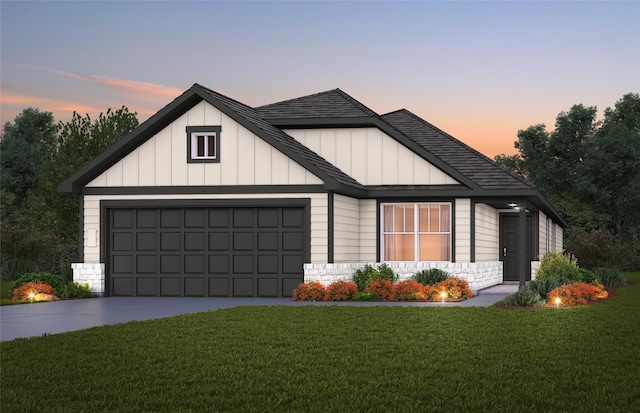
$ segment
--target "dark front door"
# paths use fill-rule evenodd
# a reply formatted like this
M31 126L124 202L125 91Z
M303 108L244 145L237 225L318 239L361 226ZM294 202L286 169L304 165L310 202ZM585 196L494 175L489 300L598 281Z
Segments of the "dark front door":
M306 238L308 221L304 207L237 207L187 208L112 208L109 213L108 256L109 295L118 296L224 296L281 297L291 296L293 290L303 279L303 263L308 259L309 243Z
M518 266L518 254L520 248L525 248L526 264L527 273L525 275L526 280L531 280L531 260L534 255L535 241L535 232L532 231L533 219L531 215L527 214L526 219L526 245L522 246L519 245L519 219L518 214L500 214L500 233L499 250L500 259L503 263L503 281L519 281Z

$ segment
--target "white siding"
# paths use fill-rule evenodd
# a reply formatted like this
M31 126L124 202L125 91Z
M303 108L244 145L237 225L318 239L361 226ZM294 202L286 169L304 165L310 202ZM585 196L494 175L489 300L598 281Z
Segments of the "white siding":
M538 259L541 259L548 251L550 243L548 236L549 236L548 228L551 220L541 211L539 211L538 216L538 222L539 226L538 233L539 244L538 251Z
M499 223L499 216L497 210L485 204L478 203L475 208L475 258L476 262L482 262L495 261L499 260L498 254L499 246L499 235L498 231Z
M561 226L556 224L555 223L556 233L556 239L555 250L558 251L562 251L563 249L563 230Z
M378 236L377 229L377 205L376 200L370 199L364 199L360 201L360 262L375 262L377 255L377 240Z
M322 180L314 175L298 164L208 103L201 102L188 111L111 167L86 186L91 187L154 186L246 185L263 185L322 184ZM220 163L187 163L187 147L186 126L220 125Z
M360 259L360 201L356 199L340 195L334 195L334 262L358 262Z
M392 138L376 128L331 128L322 130L310 129L300 129L286 130L284 131L355 179L360 183L366 185L393 185L397 184L414 185L434 185L457 184L455 180Z
M194 199L264 199L293 198L310 199L311 226L310 231L311 263L326 263L328 259L327 229L328 231L327 215L328 207L327 194L285 194L226 194L204 195L199 194L177 195L137 195L133 196L113 195L84 195L84 252L83 263L100 263L100 200L146 200L179 199L183 200Z
M455 258L456 262L470 262L471 256L470 252L471 242L471 213L471 203L470 199L456 199L455 206Z

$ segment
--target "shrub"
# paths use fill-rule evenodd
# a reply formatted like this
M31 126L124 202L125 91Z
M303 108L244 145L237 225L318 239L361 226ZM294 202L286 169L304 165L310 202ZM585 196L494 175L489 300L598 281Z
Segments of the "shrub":
M63 243L61 238L56 235L52 229L43 229L20 225L5 220L0 223L0 249L2 252L3 263L5 259L29 260L35 262L40 270L49 272L58 270L61 252Z
M473 294L469 287L469 285L467 281L455 276L453 276L439 283L436 287L437 291L443 291L447 293L447 299L463 299L472 298Z
M422 271L415 273L412 277L412 279L424 285L436 285L450 277L449 273L441 269L435 268L428 269L423 269Z
M393 286L393 296L395 300L402 301L406 301L425 300L425 295L424 286L418 282L410 279L399 282Z
M543 256L540 265L536 271L536 279L553 278L559 278L564 277L574 281L580 281L582 276L578 267L576 258L558 251L552 251L554 252L549 252Z
M550 292L554 289L562 285L569 284L573 282L567 278L561 277L551 277L549 278L535 279L528 282L526 288L538 294L543 300L547 300Z
M56 292L61 290L66 286L66 281L60 276L49 273L39 272L29 273L25 274L13 283L12 289L18 288L24 284L31 282L38 282L46 284L51 286Z
M364 268L356 270L352 277L353 282L357 285L358 291L365 291L368 286L373 282L377 280L387 280L394 284L398 279L398 275L394 273L392 269L387 264L383 263L377 269L367 263Z
M580 282L561 286L551 291L549 295L548 302L551 305L555 305L555 299L559 297L562 305L569 306L579 305L605 298L609 295L602 284L589 284Z
M626 279L622 273L618 270L614 268L595 268L594 272L602 284L606 287L620 287L626 285Z
M533 290L528 288L525 288L505 298L502 302L503 305L510 306L519 306L528 307L541 306L545 304L546 300L543 299L540 294Z
M14 289L13 292L12 300L27 300L31 299L30 295L43 294L56 295L56 293L52 286L43 283L35 282L27 282Z
M34 261L26 259L7 259L3 261L0 270L1 279L9 281L15 281L23 275L27 273L35 272L39 271L38 265Z
M580 228L573 228L567 231L567 250L576 256L583 267L590 269L600 267L604 267L622 269L628 266L634 260L634 253L632 245L622 243L616 235L611 231L603 228L587 231Z
M341 301L350 300L357 292L357 286L353 283L341 280L340 280L329 285L325 290L325 295L324 299L327 301Z
M76 282L68 282L57 294L58 297L63 299L76 298L87 298L91 296L92 292L89 284L82 285Z
M596 274L592 271L586 269L580 268L579 267L580 277L578 281L586 283L600 282L600 281Z
M366 291L370 292L378 296L382 300L394 300L393 292L394 294L394 284L388 280L379 279L374 281L367 287Z
M293 291L293 301L323 301L325 294L325 290L322 284L318 282L314 281L309 282L300 284L297 289Z
M355 301L377 301L379 300L379 296L378 296L374 293L367 291L361 291L363 292L359 292L353 296L352 300Z

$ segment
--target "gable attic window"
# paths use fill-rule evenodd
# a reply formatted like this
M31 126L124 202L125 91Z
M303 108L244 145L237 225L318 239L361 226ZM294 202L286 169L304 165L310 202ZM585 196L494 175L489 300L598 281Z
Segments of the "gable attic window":
M214 163L220 162L220 140L221 126L186 126L187 138L187 163L209 162Z
M395 203L381 205L381 224L382 230L381 245L383 261L451 261L451 203Z

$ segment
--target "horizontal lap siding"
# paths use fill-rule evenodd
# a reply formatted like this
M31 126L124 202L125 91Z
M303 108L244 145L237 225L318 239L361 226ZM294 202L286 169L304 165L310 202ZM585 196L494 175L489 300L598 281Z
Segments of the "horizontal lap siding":
M538 224L539 230L538 228L539 234L539 258L542 258L548 251L549 240L548 237L550 235L547 231L547 227L550 223L549 218L541 211L539 211L538 221L539 225Z
M334 195L334 262L338 263L343 262L358 262L360 258L360 206L359 200L340 195Z
M476 240L475 245L475 256L476 262L491 261L498 261L498 251L499 247L498 242L499 238L498 231L498 212L493 208L485 204L476 204L475 217L475 222L476 226L475 231Z
M217 195L146 195L131 196L113 195L84 195L84 263L100 263L100 242L101 238L100 229L100 200L149 200L178 199L183 200L194 199L239 199L269 199L290 198L310 199L311 226L310 230L311 262L327 262L328 258L327 233L327 194L252 194L230 195L223 194ZM88 238L96 237L93 241Z
M364 185L435 185L456 184L455 180L377 128L328 128L326 129L300 129L284 130L291 136Z
M470 252L471 242L471 234L470 230L471 226L471 203L470 199L457 199L455 203L455 220L454 224L455 232L455 262L470 262L471 256Z
M87 185L93 187L150 186L241 185L288 185L323 184L322 180L314 175L260 138L208 103L201 102L134 150ZM220 163L187 163L187 126L214 126L221 125L220 142Z
M377 207L376 200L368 199L362 199L360 203L360 257L359 262L374 262L378 261L377 256Z

